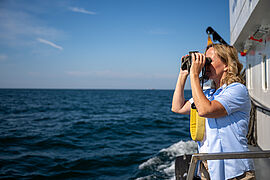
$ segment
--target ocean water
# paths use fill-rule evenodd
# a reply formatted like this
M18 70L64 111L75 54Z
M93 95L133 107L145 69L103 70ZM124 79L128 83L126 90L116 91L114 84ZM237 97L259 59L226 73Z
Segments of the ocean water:
M29 89L0 89L0 178L13 179L81 179L109 180L134 179L140 180L159 179L174 179L174 161L176 156L196 152L196 144L191 140L189 132L189 116L176 114L170 111L173 90L61 90ZM192 91L185 91L186 99L190 98Z

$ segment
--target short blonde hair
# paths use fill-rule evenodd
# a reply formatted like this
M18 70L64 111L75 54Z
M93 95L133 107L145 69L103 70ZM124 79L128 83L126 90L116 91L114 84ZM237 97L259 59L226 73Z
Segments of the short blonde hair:
M211 47L213 47L215 52L222 61L228 66L228 70L226 75L224 79L222 79L222 83L228 85L232 83L237 82L244 84L245 84L245 81L242 75L241 74L241 70L243 69L243 65L240 62L238 58L238 53L235 47L229 45L223 44L212 44L208 46L207 47L206 51Z

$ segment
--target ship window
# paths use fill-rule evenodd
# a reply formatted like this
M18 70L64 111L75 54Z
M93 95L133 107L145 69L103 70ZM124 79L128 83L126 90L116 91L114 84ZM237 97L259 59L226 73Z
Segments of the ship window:
M266 56L263 56L262 59L262 86L263 90L267 90L268 88L268 63L266 59Z

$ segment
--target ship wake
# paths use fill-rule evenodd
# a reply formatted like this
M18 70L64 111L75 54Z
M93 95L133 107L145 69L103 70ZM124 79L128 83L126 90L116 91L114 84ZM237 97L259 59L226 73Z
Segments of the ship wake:
M167 148L161 149L157 155L151 158L139 165L139 171L137 175L137 180L142 180L161 179L175 179L174 170L175 172L175 166L174 162L177 156L180 156L186 154L192 154L197 152L197 143L193 141L180 141L176 143Z

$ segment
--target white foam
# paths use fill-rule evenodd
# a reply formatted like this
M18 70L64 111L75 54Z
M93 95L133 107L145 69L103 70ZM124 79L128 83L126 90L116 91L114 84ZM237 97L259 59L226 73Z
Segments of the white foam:
M165 174L166 174L171 177L174 176L175 172L174 174L175 169L175 165L174 161L172 161L169 166L167 166L164 170Z
M157 171L167 175L167 176L171 178L168 179L175 179L174 174L175 169L175 165L174 161L175 157L186 154L192 154L197 152L197 143L193 141L180 141L176 143L167 148L165 148L159 151L159 152L163 154L163 155L159 154L143 163L139 166L139 169L143 169L148 167L152 167L154 171ZM146 180L151 179L153 175L149 175L149 176L142 177L137 179L138 180ZM162 157L165 154L165 155L168 159L164 161Z
M197 152L197 143L193 141L189 141L185 142L183 141L179 141L179 142L174 144L167 148L160 150L160 152L165 152L170 156L175 157L185 154L192 154Z
M149 176L141 177L134 180L151 180L152 176L150 174Z
M139 169L143 169L152 165L160 163L161 161L158 157L154 157L150 159L143 163L139 166Z
M160 152L166 152L170 159L173 159L178 156L186 154L192 154L197 152L197 143L193 141L189 141L185 142L183 141L179 141L179 142L174 144L167 148L161 150ZM167 176L172 177L169 179L175 179L174 174L175 176L175 162L173 161L171 161L170 164L167 164L167 167L163 169L163 171Z

